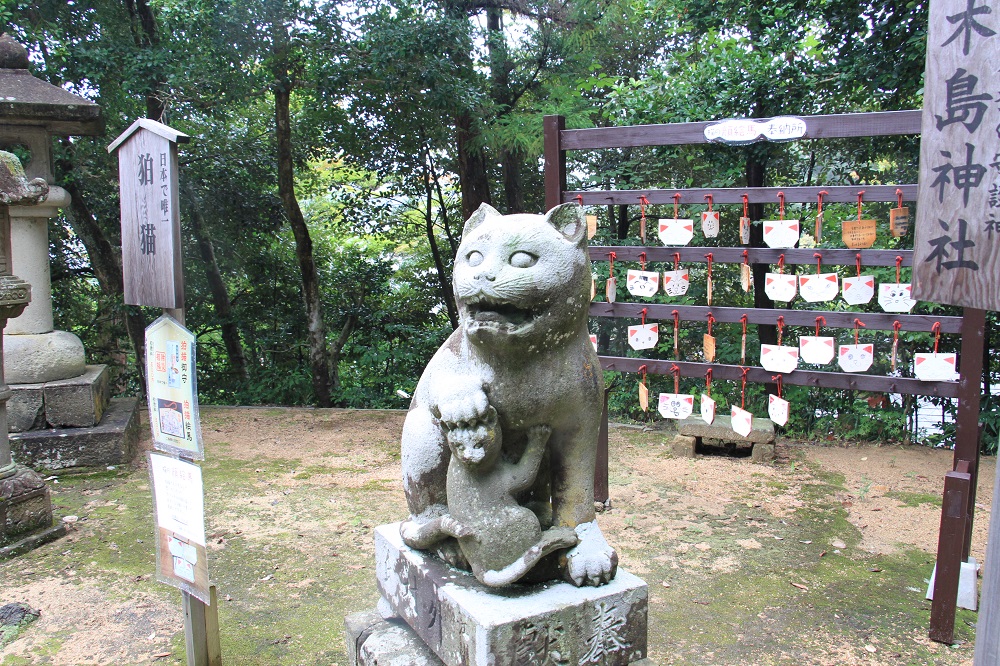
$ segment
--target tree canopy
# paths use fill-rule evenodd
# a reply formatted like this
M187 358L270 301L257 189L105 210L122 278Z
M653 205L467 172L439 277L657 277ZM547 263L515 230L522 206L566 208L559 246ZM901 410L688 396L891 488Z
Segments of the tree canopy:
M52 227L53 284L58 325L81 335L92 360L114 365L119 391L141 391L141 332L153 312L123 305L118 236L117 163L103 148L138 116L160 120L194 137L181 151L181 193L188 322L200 342L199 384L203 401L400 407L427 360L457 321L450 272L464 219L483 201L505 212L540 211L543 205L541 162L543 115L561 113L571 128L630 124L917 108L920 102L928 3L783 0L708 3L683 0L362 0L345 4L322 0L2 0L0 26L29 49L34 74L100 103L108 126L105 137L58 140L56 181L71 192L72 204ZM570 171L580 187L723 185L890 182L915 177L917 148L914 139L716 149L628 150L573 155ZM601 234L610 240L633 235L639 211L618 207L602 213Z

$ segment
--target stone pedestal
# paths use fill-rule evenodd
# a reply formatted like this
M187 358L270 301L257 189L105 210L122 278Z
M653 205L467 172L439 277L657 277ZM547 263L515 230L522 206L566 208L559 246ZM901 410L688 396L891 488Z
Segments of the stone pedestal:
M90 427L33 430L10 434L10 446L17 460L35 469L42 469L55 474L91 471L113 465L128 464L134 459L141 433L141 429L137 412L139 399L132 397L111 399L98 425Z
M53 527L53 516L49 492L42 478L35 472L19 464L12 475L0 479L0 559L13 556L59 537L65 533L65 527L61 524Z
M647 586L643 581L619 568L616 578L606 586L578 588L563 582L493 588L484 587L472 575L454 569L427 554L410 549L401 542L398 524L380 526L375 530L377 583L386 613L394 615L396 620L367 622L374 616L352 616L348 621L348 642L353 664L443 664L447 666L502 666L583 664L590 663L612 666L646 663L647 619Z
M106 365L86 366L83 375L67 379L35 384L11 385L13 394L8 404L8 425L10 432L23 432L47 427L60 428L84 428L98 425L110 401L110 388L109 373Z

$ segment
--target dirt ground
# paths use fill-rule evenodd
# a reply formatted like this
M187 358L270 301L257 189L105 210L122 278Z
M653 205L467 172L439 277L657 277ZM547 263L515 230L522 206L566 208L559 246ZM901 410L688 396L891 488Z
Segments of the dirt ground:
M823 446L780 440L776 463L758 466L748 459L705 454L692 459L670 457L663 432L619 425L611 430L611 508L598 518L625 567L650 585L650 656L660 664L971 664L976 614L959 610L955 646L942 646L926 639L930 603L923 599L936 548L943 474L950 468L950 451L894 446ZM204 468L210 573L218 588L223 656L226 664L345 664L343 621L345 614L373 607L376 599L371 528L406 517L400 479L399 444L403 412L252 408L204 408L201 414L207 454ZM50 483L58 517L75 516L70 535L13 561L0 563L0 603L23 602L41 610L41 618L0 651L0 666L185 663L180 593L155 580L153 528L148 472L142 456L133 467L56 479ZM972 555L983 561L996 462L982 463Z

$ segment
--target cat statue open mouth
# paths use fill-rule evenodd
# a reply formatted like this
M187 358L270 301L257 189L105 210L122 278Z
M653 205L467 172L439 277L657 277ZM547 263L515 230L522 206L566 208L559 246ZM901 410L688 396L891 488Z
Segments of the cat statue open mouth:
M410 517L399 529L408 546L433 552L450 564L472 571L483 584L494 587L562 578L577 586L606 584L614 577L619 559L598 528L594 506L594 473L604 388L603 375L587 326L592 281L585 218L579 204L563 204L542 215L503 215L484 203L466 223L454 266L454 290L461 323L428 363L414 393L402 433L402 468Z

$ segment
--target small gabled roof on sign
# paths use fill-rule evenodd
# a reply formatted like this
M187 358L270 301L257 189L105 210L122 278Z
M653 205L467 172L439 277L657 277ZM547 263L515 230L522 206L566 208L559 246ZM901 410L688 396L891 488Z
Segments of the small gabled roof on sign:
M139 118L107 147L107 152L112 153L132 135L140 128L148 130L164 138L173 143L186 143L190 141L190 137L183 133L173 129L168 126L153 120L145 118Z

